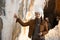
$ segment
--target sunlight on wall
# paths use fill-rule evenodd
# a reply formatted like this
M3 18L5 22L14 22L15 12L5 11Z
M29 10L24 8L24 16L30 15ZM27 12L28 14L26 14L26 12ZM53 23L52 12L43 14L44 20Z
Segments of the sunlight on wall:
M12 40L12 35L13 29L15 25L14 13L17 13L18 12L18 8L19 2L18 0L13 0L13 2L12 4L12 0L5 0L6 4L5 5L6 16L2 17L3 21L3 25L2 36L2 40Z
M47 35L45 37L46 40L60 40L60 20L58 24L59 25L54 26L56 27L50 30L49 31Z

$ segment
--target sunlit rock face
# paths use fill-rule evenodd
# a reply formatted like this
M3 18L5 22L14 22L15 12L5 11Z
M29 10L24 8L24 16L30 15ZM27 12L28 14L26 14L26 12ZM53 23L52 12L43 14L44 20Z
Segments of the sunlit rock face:
M19 6L19 0L5 0L5 8L6 16L4 16L2 17L3 21L3 25L2 36L2 40L12 40L12 35L13 29L15 25L14 13L17 13L18 11L18 6L19 8L18 4Z
M46 40L60 40L60 20L58 24L59 25L54 26L56 27L50 30L49 31L47 35L45 37Z
M34 6L38 6L42 8L43 10L46 3L46 1L44 0L35 0L34 2Z
M6 0L5 2L7 3L5 4L6 6L5 6L6 16L3 16L2 19L3 19L3 30L2 30L2 40L12 40L12 32L13 32L13 29L16 25L15 25L14 13L18 13L19 7L20 6L21 0ZM60 27L59 27L60 26L60 21L59 21L59 24L55 26L56 27L50 30L49 30L48 34L45 37L46 40L59 40L59 37L60 37ZM21 33L19 34L19 37L16 37L16 40L32 40L30 38L28 38L28 31L29 31L29 27L23 28L23 27L21 27ZM31 18L34 17L33 15L34 15L34 11L33 10L27 11L27 14L24 14L26 16L26 21L30 20ZM34 6L38 5L40 7L41 6L42 7L42 9L44 8L44 4L42 5L43 2L45 2L45 0L43 1L41 0L41 5L39 5L40 3L37 3L38 1L40 1L40 0L35 0L35 2L36 4L34 4ZM25 10L24 9L27 9L25 8L23 9L23 12L25 13ZM42 5L42 6L41 6Z

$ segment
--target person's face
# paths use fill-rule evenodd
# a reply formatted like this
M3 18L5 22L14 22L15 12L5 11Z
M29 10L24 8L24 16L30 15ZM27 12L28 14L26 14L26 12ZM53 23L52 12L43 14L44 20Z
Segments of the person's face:
M35 16L36 18L40 18L40 13L39 12L35 12Z

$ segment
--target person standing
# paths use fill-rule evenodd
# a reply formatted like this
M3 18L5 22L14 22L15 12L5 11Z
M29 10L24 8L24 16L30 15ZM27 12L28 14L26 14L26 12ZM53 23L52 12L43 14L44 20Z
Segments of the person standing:
M41 13L43 13L43 10L39 8L35 9L35 19L31 19L31 20L25 23L19 18L15 15L13 16L16 18L16 22L19 22L22 26L27 27L25 26L29 26L29 32L28 37L31 38L33 39L31 40L46 40L41 36L43 36L48 33L48 26L44 25L46 26L41 26L39 25L43 22L42 21ZM45 23L45 22L44 21L44 23Z

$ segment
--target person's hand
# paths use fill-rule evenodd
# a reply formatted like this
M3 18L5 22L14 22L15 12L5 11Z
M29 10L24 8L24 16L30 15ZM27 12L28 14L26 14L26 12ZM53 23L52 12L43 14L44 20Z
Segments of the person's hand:
M42 32L40 32L39 34L41 37L42 33Z
M14 13L14 18L18 19L17 18L19 17L15 14Z
M15 13L14 16L15 20L16 18L16 23L18 18L18 17Z

